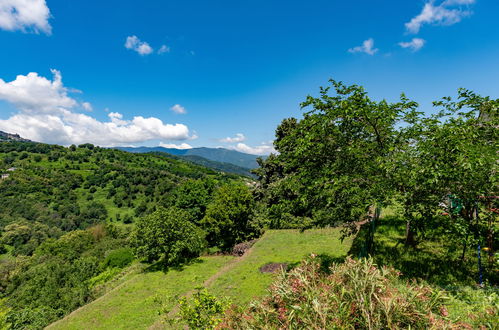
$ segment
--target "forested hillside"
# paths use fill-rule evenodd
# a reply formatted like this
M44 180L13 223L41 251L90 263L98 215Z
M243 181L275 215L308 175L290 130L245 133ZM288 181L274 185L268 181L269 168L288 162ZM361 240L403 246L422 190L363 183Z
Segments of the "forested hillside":
M117 150L100 148L89 144L67 147L20 141L0 142L0 167L2 175L0 182L0 226L2 230L0 245L2 252L0 267L0 289L4 297L2 308L12 328L41 327L98 296L98 286L114 276L134 259L130 237L136 222L158 210L170 210L192 225L193 232L197 232L206 210L212 203L213 197L222 188L230 197L233 189L239 189L238 194L247 189L244 178L218 172L184 161L151 154L133 154ZM205 247L204 232L200 233L200 249ZM203 228L217 229L217 223ZM217 233L212 233L210 239L218 239ZM179 248L177 258L185 251ZM200 250L191 251L195 256Z

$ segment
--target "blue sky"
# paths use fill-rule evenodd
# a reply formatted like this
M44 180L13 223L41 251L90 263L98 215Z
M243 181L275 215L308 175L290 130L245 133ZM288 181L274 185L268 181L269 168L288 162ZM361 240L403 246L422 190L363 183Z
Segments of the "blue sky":
M484 95L499 97L499 26L497 20L499 0L441 0L261 1L208 1L204 0L160 1L0 0L0 129L43 142L65 144L89 142L105 146L118 145L144 145L221 146L251 153L264 154L270 152L275 129L283 118L301 115L299 104L309 94L317 94L318 88L330 78L363 85L373 98L395 101L402 91L420 103L423 110L431 112L431 101L447 95L455 95L457 87L466 87Z

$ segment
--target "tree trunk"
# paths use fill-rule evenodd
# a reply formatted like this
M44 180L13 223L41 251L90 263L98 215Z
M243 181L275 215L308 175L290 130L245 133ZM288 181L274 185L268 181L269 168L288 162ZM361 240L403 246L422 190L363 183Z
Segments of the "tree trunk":
M467 243L468 235L467 233L465 240L464 239L463 249L461 257L461 262L465 261L464 260L467 247Z
M407 219L406 224L406 236L405 245L408 246L414 247L415 246L414 231L411 225L411 221Z

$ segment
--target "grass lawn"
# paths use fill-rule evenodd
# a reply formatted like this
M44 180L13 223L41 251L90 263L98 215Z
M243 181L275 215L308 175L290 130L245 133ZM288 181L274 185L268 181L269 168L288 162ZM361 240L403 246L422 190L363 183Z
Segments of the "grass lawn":
M181 270L157 271L144 272L136 275L120 286L93 302L79 309L63 319L48 327L52 329L146 329L157 321L159 317L158 312L162 305L168 308L172 308L176 302L175 296L183 294L200 285L234 257L216 256L214 257L201 257Z
M264 295L267 289L272 282L274 275L261 273L258 268L269 263L281 263L294 264L299 262L305 257L312 253L319 254L327 254L333 257L344 258L351 247L351 239L347 239L342 243L340 239L340 229L318 229L308 230L302 233L298 230L270 230L254 245L251 253L224 274L214 281L208 290L215 295L230 297L235 304L246 304L256 297Z

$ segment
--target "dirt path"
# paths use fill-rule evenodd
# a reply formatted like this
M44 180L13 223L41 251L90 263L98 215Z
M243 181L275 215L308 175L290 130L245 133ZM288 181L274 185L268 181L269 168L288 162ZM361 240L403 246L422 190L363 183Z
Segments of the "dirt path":
M246 259L252 254L254 245L242 256L234 258L234 259L224 266L216 273L206 280L204 281L203 286L204 288L208 288L211 284L228 271L235 267L238 264ZM147 329L152 330L156 330L165 328L163 321L164 317L156 322ZM166 318L169 319L173 318L179 311L179 306L177 305L167 314ZM194 289L189 291L180 297L185 297L190 298L196 290L196 289ZM266 233L264 233L258 241L264 240Z

